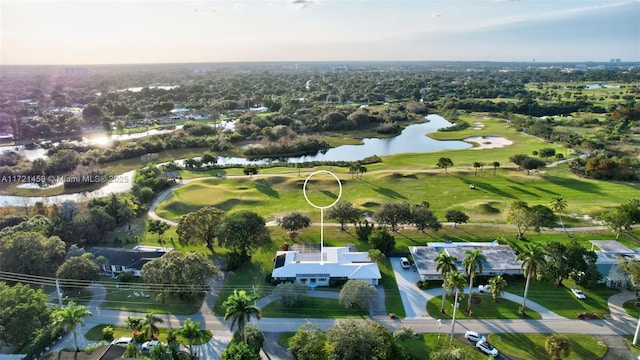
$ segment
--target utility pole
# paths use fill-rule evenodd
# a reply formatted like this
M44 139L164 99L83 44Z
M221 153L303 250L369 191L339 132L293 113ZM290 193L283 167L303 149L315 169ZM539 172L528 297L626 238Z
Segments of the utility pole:
M452 322L450 338L450 345L452 344L453 340L454 331L455 327L456 315L457 309L459 305L458 303L458 299L459 289L456 289L455 296L454 305Z
M56 289L59 305L62 309L62 300L60 287L59 283L59 279L57 277L55 281L56 283Z
M640 319L639 317L638 323L636 327L636 328L633 340L633 345L636 345L637 343L640 330Z

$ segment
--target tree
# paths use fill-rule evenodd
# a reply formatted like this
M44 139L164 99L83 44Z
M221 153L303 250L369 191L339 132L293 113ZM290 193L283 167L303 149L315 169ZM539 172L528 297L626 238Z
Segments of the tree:
M442 276L443 280L442 289L443 287L442 302L441 309L441 313L445 313L445 304L446 292L447 275L452 272L457 272L457 266L456 264L458 260L455 256L448 254L444 251L439 253L435 260L436 264L436 270L440 272Z
M531 170L536 170L539 168L546 166L546 164L544 161L537 158L526 158L522 163L521 165L523 169L527 170L527 174L529 174Z
M330 345L328 350L329 354L328 359L335 360L385 359L390 359L394 358L392 340L392 334L387 328L380 324L372 321L361 321L351 319L347 320L340 320L327 331L327 340Z
M571 238L564 225L563 222L561 215L566 209L567 207L567 203L563 196L555 196L550 202L550 207L553 211L558 213L558 217L560 221L561 226L565 232L566 235L570 238Z
M636 296L636 305L640 300L638 293L638 289L640 286L640 261L633 259L622 259L618 264L619 269L621 270L627 280L629 285L635 290Z
M200 321L193 321L189 318L187 318L182 326L178 329L177 333L185 339L187 343L189 350L190 356L194 357L193 348L194 343L201 343L210 337L205 329L200 329Z
M224 222L225 216L224 212L214 207L204 207L197 211L187 214L180 219L176 232L179 238L180 244L184 246L194 244L198 242L204 242L209 250L215 255L214 242L218 234L220 228Z
M244 258L247 258L251 248L270 242L269 234L265 224L265 220L260 216L254 212L248 211L241 211L229 215L224 221L220 229L218 238L220 243L230 249Z
M525 233L528 228L531 224L531 219L529 206L526 202L518 200L513 202L510 206L508 213L507 219L509 223L516 225L517 231L517 240L525 240Z
M562 280L569 277L569 268L565 256L567 249L565 245L556 241L547 243L544 247L545 259L544 276L555 281L556 286L562 286Z
M131 342L126 347L125 353L124 355L129 358L136 358L139 353L139 348L137 343Z
M5 271L33 275L52 275L65 258L65 243L56 236L46 237L40 233L36 232L17 232L0 239L0 271Z
M448 167L452 167L454 165L451 159L450 158L442 157L440 157L436 165L439 168L444 168L445 170L445 174L447 174L447 169Z
M289 307L293 307L297 305L301 297L305 295L309 290L309 286L298 282L285 282L277 285L272 293L279 296L280 300L285 306Z
M490 278L488 282L491 288L491 292L492 298L494 302L497 302L497 298L501 296L503 294L504 290L508 285L507 281L500 275Z
M475 162L473 163L474 171L474 175L478 176L477 175L478 168L479 169L481 169L485 164L481 162Z
M231 319L231 329L237 326L239 331L242 333L242 337L245 344L247 343L246 328L246 324L250 321L251 317L255 317L259 320L261 317L261 310L255 305L255 301L260 297L256 294L249 294L242 290L234 290L234 293L232 294L224 301L223 306L225 309L225 320Z
M494 176L496 175L496 171L498 167L500 167L501 164L499 162L495 161L491 163L493 164L492 165L494 169Z
M172 355L168 347L168 346L163 343L157 343L156 345L151 348L148 355L150 359L155 360L172 360Z
M541 247L536 244L529 244L525 250L517 255L516 259L522 262L521 267L526 275L526 280L521 311L524 314L526 310L526 303L531 279L536 278L539 280L542 276L542 270L544 269L546 261L545 255Z
M453 331L455 326L456 316L457 309L459 305L458 301L460 293L463 291L464 286L466 283L466 278L464 273L458 272L457 271L448 273L446 281L447 281L447 289L454 289L454 304L452 322L451 335L449 343L451 346L453 339Z
M131 317L129 315L125 321L125 325L127 329L131 329L133 332L132 337L134 337L135 338L137 333L141 331L144 319L140 317Z
M446 218L448 222L453 222L454 224L454 228L456 228L458 223L465 223L469 220L469 216L463 212L459 210L447 210L445 214L445 218Z
M73 301L69 301L66 307L56 310L52 313L53 323L53 327L63 327L66 331L71 330L74 337L76 352L80 351L78 344L76 328L79 325L83 326L85 322L84 318L88 316L92 316L92 313L86 310L85 306L77 305Z
M360 215L358 210L354 208L352 203L348 201L338 201L335 205L328 209L327 208L326 214L327 218L337 220L341 225L341 231L345 231L345 223L349 222L353 222L357 221Z
M157 337L160 331L157 324L164 323L164 320L156 315L153 311L145 314L145 316L142 320L141 326L140 330L145 334L145 339L147 340L152 339Z
M161 257L150 261L143 266L141 270L141 277L148 283L155 284L155 288L165 296L171 295L175 295L183 299L192 300L204 294L209 289L208 280L218 272L218 268L213 265L205 256L199 253L191 252L184 253L179 251L172 251Z
M348 280L343 286L339 295L339 302L349 308L366 309L369 305L378 295L377 289L372 285L368 284L364 281L360 280Z
M50 317L51 311L47 304L50 296L41 289L35 290L28 285L19 283L11 286L4 282L0 282L0 330L0 340L14 346L18 346L31 340L35 335L37 330L46 328L50 322Z
M543 227L546 228L553 228L555 225L555 215L551 209L543 205L535 205L530 207L528 211L528 215L530 219L530 223L533 227L535 232L539 233Z
M374 219L382 224L386 224L391 226L391 231L396 231L399 224L406 224L411 222L411 210L409 204L405 202L406 203L383 203L378 210L374 214Z
M556 155L556 152L554 148L541 148L539 152L539 156L544 159L548 158L553 157Z
M149 233L158 235L157 242L160 243L164 234L171 226L167 223L163 221L159 220L154 220L150 219L152 220L148 220L146 229Z
M290 232L296 232L301 229L311 226L311 219L306 215L296 211L297 212L291 212L284 215L278 219L278 225L284 229Z
M66 260L58 269L56 273L56 276L62 279L66 279L84 281L86 282L99 280L100 276L100 270L97 264L93 261L83 256L75 256Z
M476 275L476 272L482 273L483 267L483 261L486 261L486 258L481 249L476 249L472 250L465 250L464 253L468 255L463 259L462 263L465 269L466 274L469 276L469 297L468 302L467 313L471 314L471 294L473 287L473 281Z
M549 355L552 360L559 360L569 356L570 350L569 344L569 340L566 336L558 334L554 334L549 336L548 336L545 342L545 349Z
M525 160L529 158L526 154L517 154L510 157L509 156L509 161L518 165L518 169L521 169L524 161Z
M259 171L257 166L255 165L248 165L243 168L243 172L244 174L249 176L250 177L253 175L257 175Z
M437 231L442 228L442 225L430 209L428 203L424 203L422 204L414 205L412 209L411 214L412 221L418 230L422 232L426 229L431 229Z
M395 237L389 233L385 227L377 227L372 233L369 237L368 243L372 247L379 250L383 253L387 253L392 251L395 247Z
M368 250L368 255L371 262L377 263L385 258L385 255L378 249L372 249Z
M288 345L289 349L297 360L324 360L328 358L326 343L327 343L327 336L324 332L320 331L319 327L310 323L307 323L299 328L296 332L290 339Z
M607 211L600 216L600 218L605 224L608 227L616 233L616 239L618 239L622 231L629 231L632 229L632 225L640 223L640 200L636 199L632 199L627 202Z
M228 347L225 349L221 355L221 360L260 360L260 355L256 354L254 350L245 343L230 343Z
M252 326L246 326L247 345L258 355L264 344L265 338L264 334L258 327ZM243 343L242 339L242 335L239 331L235 331L232 337L231 343Z

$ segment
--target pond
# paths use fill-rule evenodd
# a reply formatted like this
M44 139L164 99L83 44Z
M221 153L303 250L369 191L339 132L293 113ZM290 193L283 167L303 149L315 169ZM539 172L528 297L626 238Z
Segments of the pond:
M470 148L474 145L464 141L443 141L435 140L426 136L429 133L435 132L441 128L453 125L439 115L427 115L428 122L408 126L397 136L390 138L365 138L362 145L343 145L312 156L293 157L285 160L291 163L314 161L358 161L370 156L376 155L380 156L404 153L423 153L434 152L442 150L465 149ZM115 177L114 181L97 190L89 192L44 197L0 196L0 206L31 206L37 202L43 202L47 204L59 203L67 200L80 201L126 191L132 187L134 170ZM237 157L218 157L218 164L224 165L235 164L243 165L267 163L267 160L253 161ZM492 137L486 137L482 141L474 138L468 139L481 145L485 142L491 142ZM184 160L176 160L178 164Z

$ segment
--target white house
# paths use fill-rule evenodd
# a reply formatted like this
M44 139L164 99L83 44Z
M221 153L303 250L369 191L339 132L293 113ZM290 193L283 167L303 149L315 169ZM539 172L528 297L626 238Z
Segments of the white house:
M259 106L261 107L250 107L250 109L249 110L256 113L263 113L268 112L268 108L264 106Z
M139 245L131 249L94 247L87 250L94 254L96 258L103 255L107 260L101 267L102 271L110 275L115 275L124 272L129 272L136 276L141 276L140 272L144 264L150 261L163 256L171 250L170 248L143 246Z
M465 270L462 262L466 256L465 251L470 250L481 249L483 255L487 258L482 263L482 271L476 276L518 275L524 274L521 266L522 262L516 259L516 255L513 249L507 245L500 245L496 242L434 242L429 243L425 246L410 246L409 249L412 256L418 272L422 280L442 280L442 274L436 269L437 265L435 260L440 252L444 252L450 255L455 256L458 260L456 264L460 272Z
M290 281L296 281L312 287L329 285L331 280L362 280L372 285L377 285L382 276L377 264L371 261L367 252L356 252L353 246L346 246L342 247L324 247L322 254L319 249L309 252L305 252L301 250L283 251L278 251L274 263L272 277L277 280Z

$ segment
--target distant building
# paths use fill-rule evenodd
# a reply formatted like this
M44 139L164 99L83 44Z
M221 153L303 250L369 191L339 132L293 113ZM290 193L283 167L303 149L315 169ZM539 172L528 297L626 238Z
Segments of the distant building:
M304 248L293 245L292 249L296 248L299 250L283 251L277 252L271 277L276 280L300 282L311 287L322 286L328 286L331 280L362 280L372 285L377 285L381 278L381 274L377 264L370 259L367 252L355 252L355 246L333 247L325 247L321 254L319 247Z
M268 108L264 106L259 106L261 107L250 107L249 110L256 113L264 113L269 111L269 109Z
M629 281L624 272L621 271L618 265L622 260L631 259L640 261L640 254L637 249L631 249L614 240L592 240L592 249L597 255L596 266L601 275L603 276L600 282L609 287L623 287L627 286Z
M432 243L428 243L427 246L410 246L409 249L415 264L422 280L442 280L442 274L436 269L437 265L435 260L440 253L443 252L456 257L458 261L456 265L459 271L465 271L462 262L466 256L465 251L470 250L481 249L486 259L482 264L483 270L476 276L517 275L523 275L523 270L521 267L522 262L517 260L514 250L509 245L500 245L495 242L490 243L482 242L436 242Z

